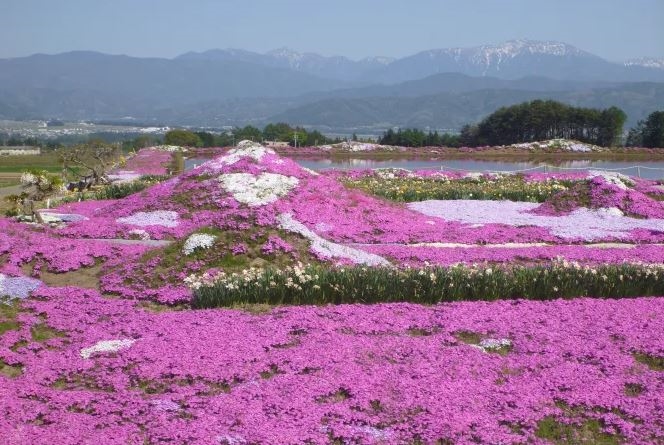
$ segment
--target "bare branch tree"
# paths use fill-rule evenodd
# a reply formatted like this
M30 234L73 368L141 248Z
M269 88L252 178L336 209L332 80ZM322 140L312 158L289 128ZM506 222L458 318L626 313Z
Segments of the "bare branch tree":
M105 177L107 173L119 159L121 155L119 147L99 141L94 141L86 144L82 144L71 147L64 148L59 151L60 158L63 163L63 169L78 178L83 179L88 186L97 184L105 181Z

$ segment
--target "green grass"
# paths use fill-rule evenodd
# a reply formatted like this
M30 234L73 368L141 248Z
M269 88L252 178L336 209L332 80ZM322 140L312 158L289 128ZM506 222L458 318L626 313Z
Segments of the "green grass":
M601 420L593 419L585 419L572 423L568 423L553 416L547 416L538 421L535 436L548 441L556 445L579 445L583 444L592 445L618 445L623 443L623 437L607 433L602 431L603 425Z
M62 163L57 154L48 152L37 155L28 155L6 156L0 157L0 173L20 173L25 170L37 168L42 170L46 170L51 173L60 173L62 170Z
M628 396L629 397L637 397L644 393L646 389L643 385L636 383L631 383L629 382L624 385L624 394Z
M204 264L206 269L217 268L232 272L238 272L251 267L261 267L270 264L276 267L285 267L299 260L306 261L311 260L308 241L287 232L274 229L253 226L245 230L233 229L224 230L212 227L201 228L195 233L206 233L216 237L214 244L210 249L197 249L189 255L183 255L183 247L186 237L173 243L168 246L149 250L139 259L139 266L135 268L126 284L137 281L152 288L162 287L166 283L181 284L181 280L177 276L178 272L188 270L191 264ZM271 235L278 235L293 247L293 252L276 252L269 254L262 251L262 247ZM233 254L232 250L242 240L247 252L240 254ZM245 308L243 302L238 302L238 308Z
M10 378L16 378L21 375L23 371L23 367L21 364L13 365L8 364L1 359L0 360L0 375Z
M20 184L20 181L17 179L11 179L7 178L7 179L0 178L0 188L8 187L13 186Z
M12 330L19 330L21 325L16 319L17 316L20 311L20 307L18 302L12 301L6 303L0 299L0 335Z
M632 355L636 361L645 365L650 369L654 371L664 371L664 357L656 356L640 352L637 352Z
M33 341L38 342L44 342L51 339L56 338L61 338L66 336L66 334L51 327L44 323L39 323L32 326L30 330Z

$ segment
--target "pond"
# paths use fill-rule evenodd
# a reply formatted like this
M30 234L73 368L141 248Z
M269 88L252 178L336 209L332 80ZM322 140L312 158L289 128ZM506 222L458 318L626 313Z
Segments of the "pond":
M480 171L530 171L553 172L594 169L616 171L632 176L638 176L648 179L664 179L664 161L615 161L593 160L575 160L559 162L553 165L535 161L498 161L443 159L389 159L347 158L345 159L295 159L300 165L315 170L336 168L337 169L365 169L388 168L401 168L409 170L439 169L445 170Z
M495 161L452 159L377 159L355 158L316 159L306 158L293 158L301 166L315 170L332 169L364 169L387 168L401 168L411 170L437 169L448 170L477 171L529 171L552 172L595 169L602 170L616 171L627 175L641 177L647 179L664 179L664 161L640 161L572 160L559 162L553 165L535 161ZM185 160L185 169L188 170L208 160L207 158L191 158Z

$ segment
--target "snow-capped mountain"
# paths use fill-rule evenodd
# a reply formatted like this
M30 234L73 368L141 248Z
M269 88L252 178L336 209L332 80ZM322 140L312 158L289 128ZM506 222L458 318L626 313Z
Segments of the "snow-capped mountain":
M517 40L511 40L498 45L484 45L477 47L436 49L428 51L430 59L452 57L456 61L476 66L483 71L484 76L491 71L500 71L501 66L513 59L526 56L547 56L564 57L593 56L565 43L560 42Z
M354 60L341 56L323 56L315 53L294 51L288 48L279 48L263 54L237 49L218 49L198 53L192 52L181 55L176 59L233 60L278 68L288 69L322 78L367 83L383 83L388 84L417 79L440 73L459 73L471 76L487 76L505 79L515 79L528 76L539 76L563 80L604 81L664 81L664 61L655 59L639 59L620 64L611 62L563 42L527 40L521 39L488 45L433 49L398 59L383 57L369 57L359 60Z
M436 73L455 72L473 76L490 76L511 79L527 76L543 76L560 79L590 80L595 79L619 80L612 78L620 74L620 80L625 80L624 67L607 61L599 57L562 42L522 40L512 40L496 45L482 45L477 47L436 49L425 51L397 60L375 74L380 81L390 83L425 77Z
M664 70L664 59L651 58L647 57L642 57L644 58L632 59L625 62L625 66L630 67L639 67L652 68Z

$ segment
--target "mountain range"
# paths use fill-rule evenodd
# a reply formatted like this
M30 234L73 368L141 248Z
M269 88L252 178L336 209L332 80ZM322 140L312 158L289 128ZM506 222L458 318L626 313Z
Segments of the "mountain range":
M465 123L477 120L500 106L536 98L552 98L583 106L616 105L626 110L631 125L653 110L663 108L664 60L645 58L614 63L564 43L523 40L514 40L497 45L427 50L404 58L371 57L355 61L341 56L327 57L312 53L300 53L283 48L262 54L238 49L222 49L186 53L172 59L143 58L78 51L54 55L37 54L26 57L0 60L0 118L11 119L49 118L99 120L111 120L129 116L141 121L196 126L258 124L280 120L332 130L342 128L384 128L390 126L411 126L455 129Z

